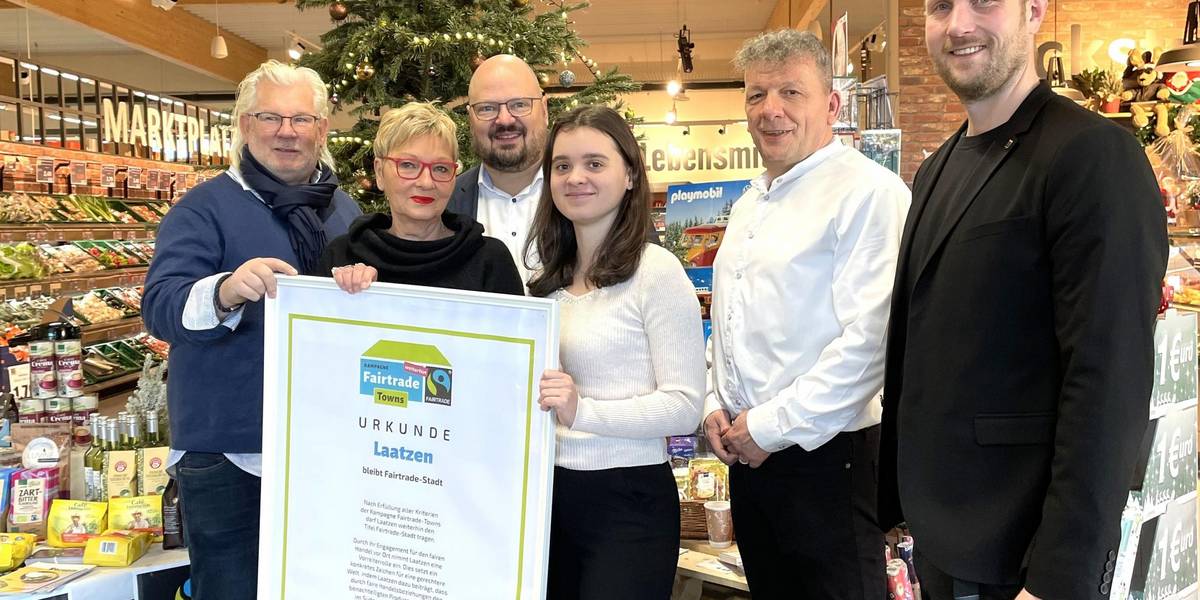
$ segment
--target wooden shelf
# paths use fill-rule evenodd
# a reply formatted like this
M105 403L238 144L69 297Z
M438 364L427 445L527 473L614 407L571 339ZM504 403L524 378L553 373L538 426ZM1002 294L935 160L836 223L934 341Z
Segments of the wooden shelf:
M144 325L140 317L128 317L122 319L85 326L81 328L83 345L87 346L131 337L144 331Z
M97 288L116 287L134 287L143 285L148 267L141 266L105 270L88 273L70 273L49 276L41 279L0 282L0 299L11 298L20 298L45 294L55 296L86 292Z
M105 397L107 392L136 383L141 374L140 368L139 370L94 384L85 386L82 391L86 394L98 394Z
M0 242L20 242L24 241L37 243L71 241L116 239L125 240L147 240L154 239L158 224L145 223L129 224L103 223L43 223L41 224L0 224Z

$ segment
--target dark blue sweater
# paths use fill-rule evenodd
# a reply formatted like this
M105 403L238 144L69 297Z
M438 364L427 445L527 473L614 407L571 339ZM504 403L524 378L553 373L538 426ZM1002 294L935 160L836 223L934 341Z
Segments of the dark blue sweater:
M159 227L155 255L148 272L142 305L144 323L150 333L170 343L168 398L172 447L179 450L221 453L261 453L264 322L263 302L246 303L240 324L233 331L222 325L199 331L186 329L181 321L192 286L201 279L222 272L230 272L254 257L275 257L295 266L298 260L289 242L286 225L272 214L271 210L227 174L206 182L189 191L166 215ZM327 240L343 235L361 210L344 192L338 190L334 198L334 210L325 223Z

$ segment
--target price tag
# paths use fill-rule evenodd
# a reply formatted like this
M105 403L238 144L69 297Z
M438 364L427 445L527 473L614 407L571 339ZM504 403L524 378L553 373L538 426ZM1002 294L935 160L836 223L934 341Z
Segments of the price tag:
M1164 415L1175 407L1185 407L1197 404L1197 314L1180 312L1168 312L1167 317L1157 323L1154 339L1155 347L1155 378L1153 384L1150 412L1151 419Z
M131 167L133 166L127 168L127 178L126 180L128 189L142 189L143 185L143 178L142 180L143 170L141 167Z
M116 185L116 173L117 169L115 165L102 165L101 170L101 181L100 186L108 188L114 188Z
M36 172L35 178L38 183L52 184L54 181L54 159L51 157L39 157L37 161Z
M70 185L77 186L87 185L88 181L87 176L87 167L86 162L79 160L72 160L69 165L69 169Z
M30 296L34 295L41 294L42 290L43 289L41 285L30 285L29 290Z
M153 169L148 171L148 178L146 186L146 189L153 191L159 191L163 188L161 187L162 171L155 169Z
M62 283L51 283L49 286L49 293L52 295L56 293L62 289Z
M14 297L21 298L27 296L28 292L28 287L24 286L13 287L13 293Z
M30 379L29 364L26 362L7 367L9 382L9 390L17 398L28 398L30 391L29 387Z

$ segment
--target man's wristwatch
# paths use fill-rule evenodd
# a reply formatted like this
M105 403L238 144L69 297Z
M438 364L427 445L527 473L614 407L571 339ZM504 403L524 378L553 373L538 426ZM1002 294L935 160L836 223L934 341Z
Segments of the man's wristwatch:
M232 272L218 279L214 288L213 299L213 303L214 307L219 314L226 314L234 312L244 304L242 303L238 303L230 307L225 307L221 302L219 293L222 285L228 278L232 276Z

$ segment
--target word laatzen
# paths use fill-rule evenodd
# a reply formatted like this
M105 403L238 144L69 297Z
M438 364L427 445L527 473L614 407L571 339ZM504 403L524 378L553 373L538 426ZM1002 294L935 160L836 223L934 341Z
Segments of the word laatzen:
M420 425L407 423L403 421L386 420L376 418L358 417L358 426L362 429L385 432L444 441L450 442L450 429L430 425Z
M440 478L433 478L426 476L420 476L404 473L364 466L362 469L363 474L392 479L425 484L435 486L443 486L443 480Z
M432 464L435 456L432 453L412 450L404 447L389 447L385 445L381 445L377 440L374 444L373 454L376 456L405 461Z

